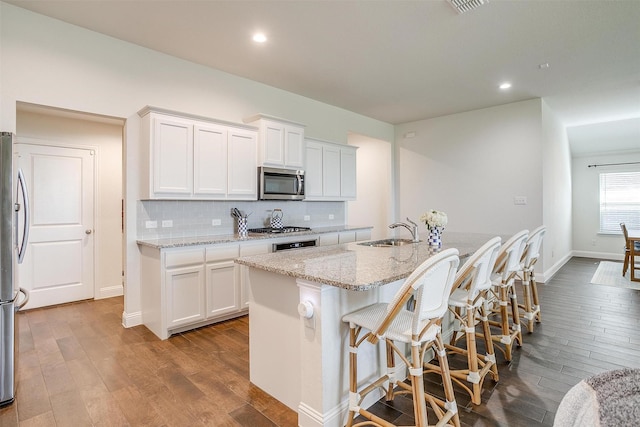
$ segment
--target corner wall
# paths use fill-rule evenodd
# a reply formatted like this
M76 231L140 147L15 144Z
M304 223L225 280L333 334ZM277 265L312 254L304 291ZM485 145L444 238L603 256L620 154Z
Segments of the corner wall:
M396 134L399 205L398 220L407 216L416 219L429 208L445 211L449 217L448 230L512 234L524 228L531 228L542 223L542 188L541 163L542 159L540 99L536 99L400 125L396 127ZM526 196L527 205L514 205L515 196Z

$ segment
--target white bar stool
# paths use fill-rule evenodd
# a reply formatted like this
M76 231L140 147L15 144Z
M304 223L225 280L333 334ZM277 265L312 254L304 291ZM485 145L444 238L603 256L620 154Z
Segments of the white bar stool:
M534 266L539 257L541 245L547 228L544 225L537 228L531 232L527 240L520 271L523 290L523 302L520 306L523 310L522 316L529 333L533 332L534 328L534 322L541 323L540 305L535 277Z
M350 330L349 365L349 412L346 427L354 426L354 418L360 415L370 421L356 424L390 427L395 425L375 415L360 405L367 394L379 388L384 390L389 401L399 394L412 394L415 426L428 426L427 403L438 418L437 426L452 425L459 427L460 422L447 362L446 352L441 336L441 321L447 310L447 304L459 262L458 249L447 249L427 259L407 278L390 303L377 303L343 316L342 320L349 323ZM358 384L358 374L357 370L358 350L363 344L378 344L379 340L385 341L387 357L387 372L377 379L369 381L365 384ZM443 383L446 402L424 392L423 367L424 353L430 349L434 350L443 371ZM395 363L395 354L408 366L411 386L404 381L405 374L399 375ZM396 341L410 345L410 355L405 355L404 346L396 347ZM413 295L416 308L411 312L405 307Z

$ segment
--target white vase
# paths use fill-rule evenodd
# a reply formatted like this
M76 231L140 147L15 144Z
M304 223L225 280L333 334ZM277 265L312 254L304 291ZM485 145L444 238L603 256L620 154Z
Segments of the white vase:
M442 243L441 237L442 231L443 231L441 227L433 227L429 229L428 243L430 246L437 247L441 247Z

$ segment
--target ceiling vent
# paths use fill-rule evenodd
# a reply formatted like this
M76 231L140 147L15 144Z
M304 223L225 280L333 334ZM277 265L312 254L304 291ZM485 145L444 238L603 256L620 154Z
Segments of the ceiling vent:
M474 9L488 2L488 0L447 0L456 11L460 14Z

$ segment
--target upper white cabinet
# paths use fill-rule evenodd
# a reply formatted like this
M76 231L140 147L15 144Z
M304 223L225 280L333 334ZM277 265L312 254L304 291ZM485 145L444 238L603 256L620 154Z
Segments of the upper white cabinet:
M145 153L141 164L142 197L149 199L232 200L257 200L257 131L254 127L210 120L197 116L189 116L174 112L147 107L138 113L142 118L141 136Z
M317 200L356 200L356 153L357 147L312 139L306 139L305 199L310 201Z
M273 167L297 169L304 169L305 152L304 125L265 115L260 114L245 119L244 122L257 126L259 130L259 140L258 161L259 165Z

